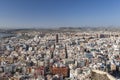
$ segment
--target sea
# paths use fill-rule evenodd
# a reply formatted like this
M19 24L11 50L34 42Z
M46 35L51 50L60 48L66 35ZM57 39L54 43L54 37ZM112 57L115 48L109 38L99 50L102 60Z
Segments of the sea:
M0 33L0 38L2 38L7 37L14 36L14 34L8 33Z

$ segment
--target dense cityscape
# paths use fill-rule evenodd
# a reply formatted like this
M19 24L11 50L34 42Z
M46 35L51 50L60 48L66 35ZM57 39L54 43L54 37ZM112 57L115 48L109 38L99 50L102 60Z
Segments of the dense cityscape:
M0 80L120 80L120 0L0 0Z
M27 31L18 31L14 32L15 36L9 36L1 38L0 45L0 80L100 80L102 77L102 80L113 80L120 79L120 50L120 33L118 32L104 31L86 31L82 32L78 31L73 32L69 31L60 32L54 31L29 31L25 30Z

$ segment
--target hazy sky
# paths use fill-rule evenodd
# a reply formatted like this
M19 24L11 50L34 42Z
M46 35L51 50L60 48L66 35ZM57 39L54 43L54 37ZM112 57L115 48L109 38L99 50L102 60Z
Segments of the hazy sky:
M6 28L4 27L11 28L15 28L32 27L56 27L56 26L58 27L63 26L61 27L68 26L77 26L75 27L82 26L112 26L110 25L120 26L120 0L0 0L0 28Z

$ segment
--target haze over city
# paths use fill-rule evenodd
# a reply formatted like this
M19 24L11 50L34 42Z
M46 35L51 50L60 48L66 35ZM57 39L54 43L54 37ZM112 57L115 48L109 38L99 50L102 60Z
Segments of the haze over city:
M0 0L0 28L44 28L63 27L76 27L83 26L81 27L90 26L92 27L105 26L103 27L107 26L107 27L111 26L115 26L119 27L120 25L119 21L120 21L120 0Z

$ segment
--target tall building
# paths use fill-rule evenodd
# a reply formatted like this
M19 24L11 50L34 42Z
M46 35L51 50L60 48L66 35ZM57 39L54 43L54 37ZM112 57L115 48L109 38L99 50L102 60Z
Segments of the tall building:
M68 58L67 48L65 44L65 58Z
M56 35L56 43L60 42L59 41L59 37L57 33Z

